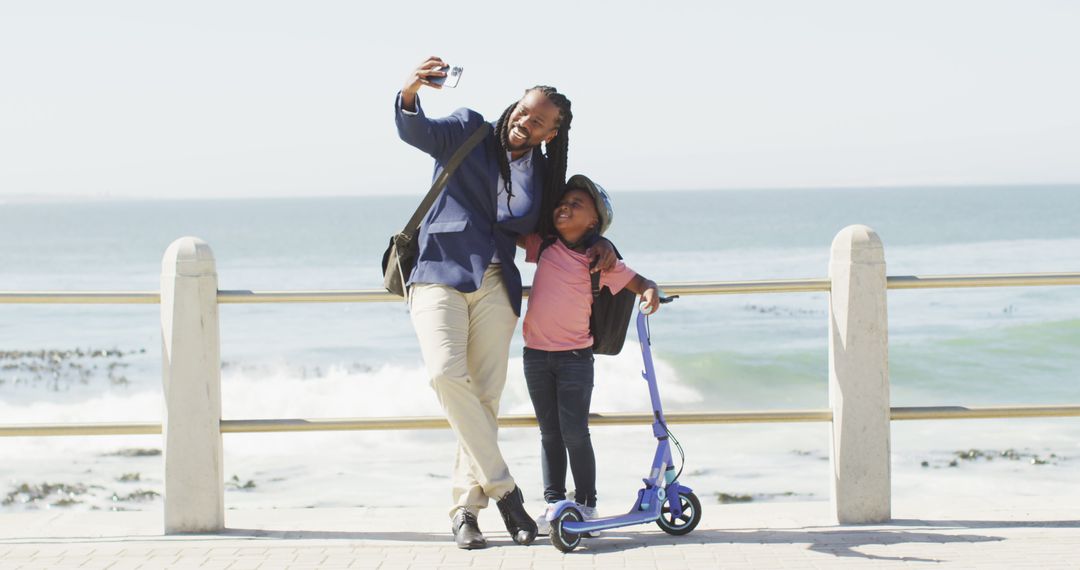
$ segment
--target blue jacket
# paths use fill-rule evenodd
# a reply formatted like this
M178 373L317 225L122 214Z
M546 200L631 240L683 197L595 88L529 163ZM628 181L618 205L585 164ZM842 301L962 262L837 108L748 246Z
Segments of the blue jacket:
M533 149L533 195L530 211L519 217L497 223L497 188L499 173L494 128L491 133L473 149L449 179L446 186L422 221L419 234L419 257L408 283L435 283L448 285L462 292L477 291L496 249L499 254L503 278L510 302L516 314L520 315L522 292L521 275L515 264L517 236L536 231L544 179L544 158L538 147ZM425 116L417 99L415 116L404 114L401 109L401 97L399 92L395 105L396 123L400 139L432 156L436 160L432 179L438 176L455 151L485 121L480 114L470 109L458 109L448 117L432 119Z

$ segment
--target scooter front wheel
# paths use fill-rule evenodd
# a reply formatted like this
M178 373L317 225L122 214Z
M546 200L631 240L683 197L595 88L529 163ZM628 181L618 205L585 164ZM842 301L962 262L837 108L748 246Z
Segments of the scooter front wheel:
M579 510L573 507L567 507L551 524L549 536L552 543L561 552L568 553L574 550L580 543L582 538L581 534L568 533L563 527L563 522L581 522L583 517Z
M681 506L682 514L677 517L673 516L670 506L666 501L661 510L661 515L656 521L657 525L666 533L677 536L688 534L697 526L701 518L701 503L694 493L690 492L685 493L680 492L678 497Z

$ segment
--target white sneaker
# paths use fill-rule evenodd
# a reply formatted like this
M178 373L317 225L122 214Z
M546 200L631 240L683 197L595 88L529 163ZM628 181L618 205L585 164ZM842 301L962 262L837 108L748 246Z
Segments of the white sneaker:
M554 504L548 504L544 512L535 519L538 528L537 535L546 535L550 533L550 524L546 516L554 511Z
M596 507L587 507L589 506L579 504L578 507L583 516L585 521L589 521L601 518ZM598 530L585 533L584 536L590 538L596 538L601 535L601 531Z

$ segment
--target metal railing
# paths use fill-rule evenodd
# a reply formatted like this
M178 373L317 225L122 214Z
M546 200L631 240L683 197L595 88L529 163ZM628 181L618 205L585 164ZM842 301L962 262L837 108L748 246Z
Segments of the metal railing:
M228 433L316 431L449 429L449 425L443 417L238 420L221 420L221 432ZM1028 273L1015 274L904 276L887 276L887 288L898 290L985 287L1015 287L1080 285L1080 273ZM1080 405L1050 406L1028 406L986 406L982 407L948 406L895 407L890 410L891 420L972 419L1052 417L1080 417ZM401 298L382 290L327 290L275 291L219 290L216 298L220 304L401 302ZM716 295L809 292L828 292L832 281L827 278L745 281L675 282L660 284L665 293L681 295ZM160 293L153 291L56 291L10 292L0 291L0 304L160 304ZM672 424L698 424L828 422L833 419L830 409L801 409L797 410L752 411L668 412L665 417ZM161 435L161 423L109 423L0 425L0 436ZM619 425L650 424L653 418L649 414L595 413L590 415L590 425ZM524 416L499 416L499 426L508 428L536 426L535 417ZM532 288L524 287L526 298Z
M949 275L919 276L887 276L887 288L897 290L953 288L1080 285L1080 273L1029 273L1023 274ZM222 304L279 303L337 303L400 302L401 298L382 290L357 290L259 291L243 290L219 290L218 302ZM697 282L674 282L660 285L667 294L690 295L709 295L810 292L828 292L832 282L827 278L776 280ZM16 292L0 291L0 304L160 304L160 294L155 291L22 291ZM529 296L532 287L525 286L524 295Z
M382 417L376 418L265 419L221 421L221 433L256 433L312 431L356 431L449 429L449 423L442 417ZM944 406L892 407L889 418L894 421L917 420L1020 418L1080 417L1080 405L1034 405L1030 406L984 406L978 407ZM668 424L690 424L787 423L832 422L833 414L831 409L718 412L665 412L665 419ZM20 436L161 435L161 423L127 422L115 423L29 424L0 426L0 436ZM647 425L653 422L653 415L644 413L589 413L590 426ZM498 425L502 428L536 427L538 423L533 415L505 415L499 417Z

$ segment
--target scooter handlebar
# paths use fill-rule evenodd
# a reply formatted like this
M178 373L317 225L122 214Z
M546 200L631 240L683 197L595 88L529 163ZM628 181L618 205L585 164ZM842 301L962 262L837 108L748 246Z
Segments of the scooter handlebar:
M667 304L680 297L677 295L673 295L669 297L664 296L661 294L659 301L660 304ZM643 302L639 304L639 311L645 315L650 315L653 311L649 309L646 304Z

